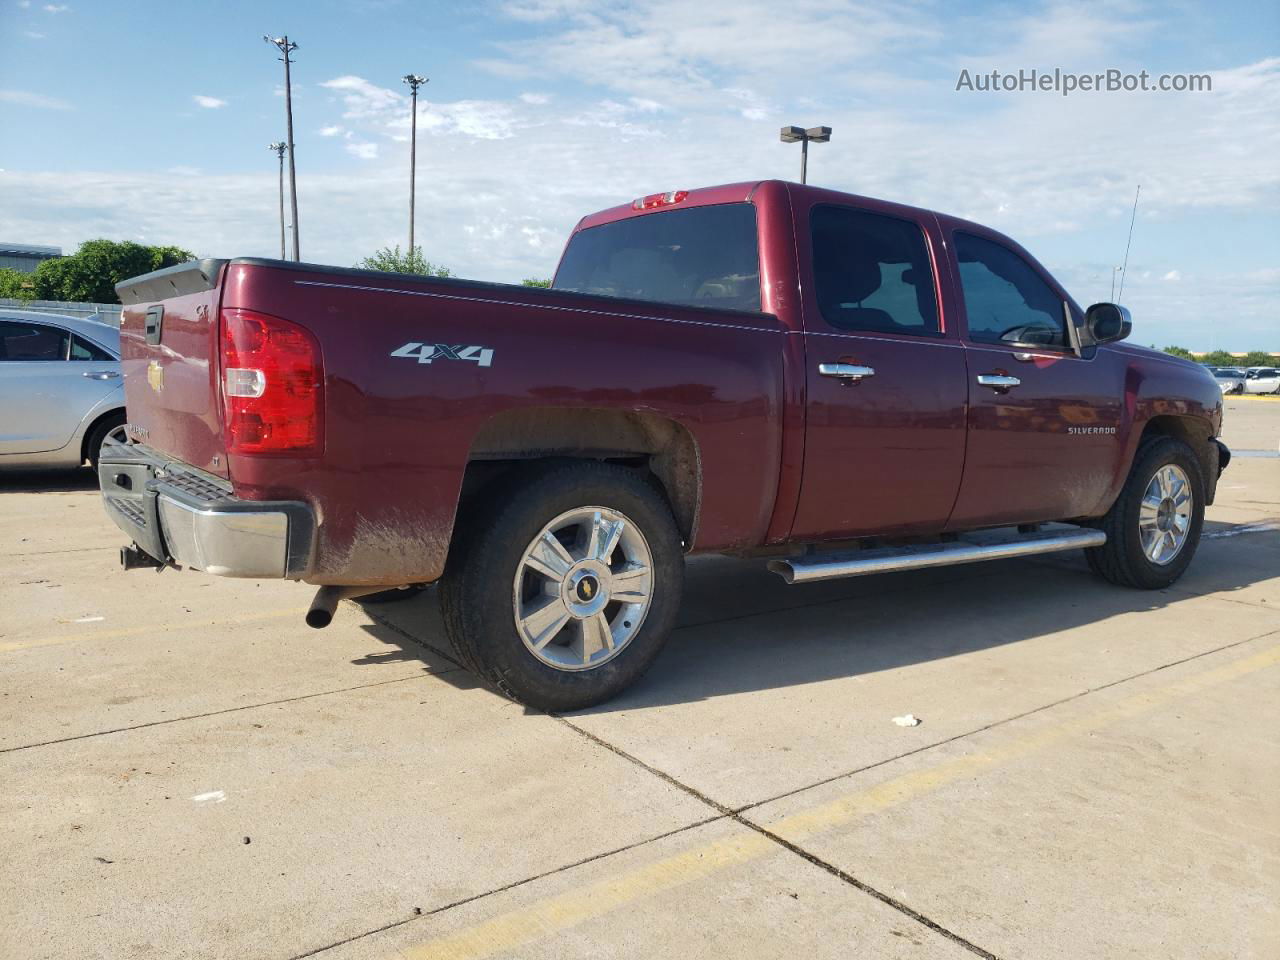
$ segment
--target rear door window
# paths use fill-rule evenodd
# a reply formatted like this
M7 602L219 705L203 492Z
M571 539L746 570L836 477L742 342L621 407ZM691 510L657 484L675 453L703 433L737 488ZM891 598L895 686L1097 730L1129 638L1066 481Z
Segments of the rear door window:
M26 362L35 361L59 361L67 359L70 333L59 328L24 321L0 320L0 361Z
M753 311L761 310L759 261L755 209L751 203L735 203L666 211L629 218L582 230L571 237L552 287L559 290L694 306Z
M70 360L105 362L114 362L115 358L106 351L89 341L77 335L73 335L70 351Z
M816 297L823 317L831 326L842 329L893 333L911 336L940 336L933 272L921 227L911 221L835 205L815 206L810 217Z

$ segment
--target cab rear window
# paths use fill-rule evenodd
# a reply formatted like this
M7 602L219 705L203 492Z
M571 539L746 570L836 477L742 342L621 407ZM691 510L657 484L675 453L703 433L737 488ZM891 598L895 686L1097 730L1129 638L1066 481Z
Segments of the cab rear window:
M554 289L592 294L734 310L757 311L761 309L756 217L753 204L735 203L665 211L621 220L580 231L571 238L553 285Z

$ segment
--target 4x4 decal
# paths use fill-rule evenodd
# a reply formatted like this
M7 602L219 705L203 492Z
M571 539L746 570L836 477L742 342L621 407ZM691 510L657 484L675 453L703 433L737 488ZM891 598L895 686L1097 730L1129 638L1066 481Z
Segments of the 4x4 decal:
M494 356L494 349L476 345L459 345L433 344L417 342L410 342L391 352L390 356L416 359L419 364L428 364L438 359L476 362L480 367L490 367Z

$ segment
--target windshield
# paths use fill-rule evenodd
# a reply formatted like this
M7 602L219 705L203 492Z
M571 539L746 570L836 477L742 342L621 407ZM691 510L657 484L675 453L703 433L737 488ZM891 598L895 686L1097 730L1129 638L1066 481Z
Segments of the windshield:
M726 309L757 311L761 310L755 206L745 202L666 211L626 219L580 231L571 238L553 285L554 289L602 295Z

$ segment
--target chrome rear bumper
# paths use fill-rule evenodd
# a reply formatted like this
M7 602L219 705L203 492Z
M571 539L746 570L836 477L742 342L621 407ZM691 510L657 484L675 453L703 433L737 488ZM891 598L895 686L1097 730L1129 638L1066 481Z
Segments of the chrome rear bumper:
M235 497L229 482L163 456L145 445L110 442L102 448L98 470L105 509L114 522L146 553L165 564L196 569L220 576L246 578L303 578L310 564L314 525L314 514L305 503L290 501L247 501Z

